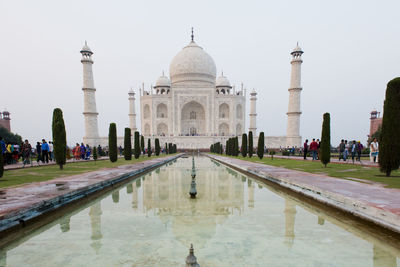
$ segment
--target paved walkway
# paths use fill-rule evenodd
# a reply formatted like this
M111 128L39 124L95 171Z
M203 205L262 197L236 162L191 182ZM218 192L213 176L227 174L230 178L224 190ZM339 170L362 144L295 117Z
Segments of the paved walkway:
M208 156L233 167L253 174L259 177L270 181L312 198L318 201L329 204L335 207L383 226L397 232L400 232L400 189L395 189L385 188L380 184L369 184L348 180L335 178L322 175L293 170L257 163L221 156L207 154Z
M55 161L49 161L49 163L37 162L36 159L35 159L30 162L32 163L24 166L23 162L19 162L14 164L6 165L4 167L5 170L10 170L26 168L37 167L53 165L57 164L56 163ZM73 163L82 162L93 161L93 158L89 159L91 160L79 160L71 159L67 160L67 163ZM107 156L103 157L98 158L99 162L101 160L107 160L110 158ZM122 156L119 156L119 158L122 158Z
M22 221L26 221L47 212L55 209L68 203L86 196L91 193L101 190L116 183L133 176L144 172L156 166L160 166L169 161L173 160L182 154L176 154L170 156L150 159L145 161L129 165L124 165L114 168L95 171L68 177L58 178L42 182L33 183L17 187L13 187L0 189L0 232L10 227L17 225Z
M372 162L369 160L354 161L354 164L353 162L350 157L347 161L346 161L341 160L340 162L338 158L331 158L330 161L331 163L342 164L348 164L352 165L353 164L359 165L367 167L379 167L379 164L377 163ZM292 159L295 160L303 160L305 159L301 156L288 156L274 155L274 158ZM312 161L312 157L307 157L307 161L308 160ZM265 154L264 156L266 157L270 157L269 155Z

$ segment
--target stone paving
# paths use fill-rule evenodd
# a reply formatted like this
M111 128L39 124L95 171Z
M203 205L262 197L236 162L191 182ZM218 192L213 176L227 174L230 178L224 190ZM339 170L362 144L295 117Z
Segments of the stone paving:
M368 184L349 180L334 178L319 174L315 174L266 165L222 156L207 154L210 157L220 162L252 174L280 185L324 203L328 204L362 218L368 220L397 232L400 232L400 189L385 188L382 184Z
M57 163L54 161L49 161L49 163L38 162L34 159L33 159L30 164L24 165L23 162L19 162L14 164L6 165L4 167L5 170L12 170L25 168L38 167L45 166L54 165ZM67 160L67 163L75 163L82 162L93 161L93 158L89 159L91 160L79 160L71 159ZM97 159L98 161L103 160L107 160L110 158L105 156L106 157L101 157ZM121 156L119 156L119 158L124 158Z
M160 166L182 155L176 154L167 157L155 158L145 161L129 165L124 165L114 168L110 168L67 177L58 178L42 182L38 182L16 187L4 188L0 190L0 232L6 229L33 218L44 213L57 208L92 193L148 170L156 166Z
M352 164L359 165L367 167L379 167L379 164L377 163L372 162L369 160L364 160L356 161L355 159L354 164L350 157L347 161L346 161L341 160L340 162L338 158L331 158L330 162L332 163L339 164ZM274 155L274 159L275 158L289 159L302 161L305 159L301 156L286 156ZM307 157L307 160L312 161L312 157ZM266 157L270 157L269 155L265 155Z

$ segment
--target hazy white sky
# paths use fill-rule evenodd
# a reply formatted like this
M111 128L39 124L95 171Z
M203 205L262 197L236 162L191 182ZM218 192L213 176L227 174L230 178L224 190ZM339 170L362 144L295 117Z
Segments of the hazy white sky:
M83 118L82 66L80 62L80 50L86 39L94 54L94 71L100 135L107 136L109 122L117 122L119 136L123 134L123 128L128 126L128 91L130 87L137 89L143 81L147 89L164 70L168 73L170 60L190 41L190 27L195 27L195 39L215 60L219 74L222 69L231 82L238 87L242 81L248 89L256 88L258 95L258 130L264 130L266 135L285 135L290 71L290 53L298 40L305 53L303 57L301 135L305 138L320 137L322 113L331 112L332 143L336 143L341 137L365 141L369 130L369 113L374 107L381 112L387 81L400 75L400 41L399 0L363 1L215 1L174 0L164 1L40 1L15 1L0 2L0 109L6 109L11 112L11 129L33 142L42 138L51 139L51 122L53 108L58 107L63 109L69 143L81 141L84 133ZM139 114L139 99L135 103Z

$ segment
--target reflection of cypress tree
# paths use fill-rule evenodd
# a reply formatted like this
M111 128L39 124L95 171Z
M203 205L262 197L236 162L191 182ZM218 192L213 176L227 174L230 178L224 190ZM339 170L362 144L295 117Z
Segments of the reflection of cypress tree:
M325 220L323 220L325 219L319 216L318 217L318 224L320 225L324 225Z
M131 183L132 184L128 184L126 188L127 192L127 194L128 194L132 193L133 189L133 184Z
M160 168L158 168L154 171L158 174L160 173Z
M114 203L118 203L119 201L119 190L115 191L112 193L112 199Z
M242 176L242 177L241 179L244 184L246 181L246 177Z
M248 179L248 186L250 187L252 184L252 180Z
M141 179L139 178L137 179L136 180L136 187L139 188L141 187Z
M62 232L68 232L70 229L70 217L63 217L65 218L61 219L60 224L60 228Z

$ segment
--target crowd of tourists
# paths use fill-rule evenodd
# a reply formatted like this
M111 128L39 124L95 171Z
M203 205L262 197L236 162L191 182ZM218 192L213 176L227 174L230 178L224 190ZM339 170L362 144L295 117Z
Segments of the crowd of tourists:
M43 138L41 142L37 142L33 148L31 144L26 140L20 144L9 142L5 142L1 136L0 138L1 153L3 154L4 164L7 165L16 164L22 159L24 166L27 164L31 164L31 162L35 157L37 162L47 163L54 160L53 145L51 141L47 142Z
M361 161L361 157L365 147L358 141L354 140L350 141L342 139L337 149L339 153L339 160L347 161L351 159L353 163L356 161ZM321 144L319 139L312 139L312 142L310 144L308 139L306 139L303 145L302 153L305 161L307 158L308 154L311 154L313 160L318 160L320 157L320 146ZM370 161L374 163L378 161L379 149L379 145L376 138L369 144L369 151Z

